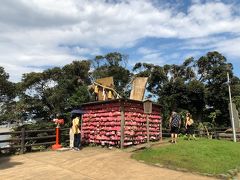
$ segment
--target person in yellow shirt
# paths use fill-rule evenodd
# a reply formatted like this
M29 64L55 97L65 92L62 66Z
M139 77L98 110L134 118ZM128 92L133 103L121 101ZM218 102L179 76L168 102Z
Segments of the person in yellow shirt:
M74 135L74 141L73 145L75 150L80 150L81 142L80 143L81 139L80 123L80 117L77 116L73 118L72 122L72 126L71 130L72 128L72 132Z

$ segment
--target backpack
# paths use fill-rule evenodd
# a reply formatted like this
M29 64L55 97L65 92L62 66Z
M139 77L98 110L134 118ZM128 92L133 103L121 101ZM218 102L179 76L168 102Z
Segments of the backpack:
M190 119L189 121L189 125L192 125L194 123L193 119Z
M180 121L181 120L180 115L177 114L172 117L171 126L174 127L179 127Z

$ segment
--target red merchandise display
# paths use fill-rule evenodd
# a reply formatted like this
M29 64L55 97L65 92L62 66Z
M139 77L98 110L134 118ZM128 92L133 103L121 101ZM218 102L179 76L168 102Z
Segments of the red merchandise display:
M123 148L123 147L145 143L147 140L147 119L143 109L143 103L144 102L140 101L121 99L117 99L115 100L94 102L90 103L82 104L81 108L84 112L82 119L82 139L86 144L92 143L100 145L114 146ZM162 135L161 125L162 121L161 112L161 106L153 103L152 113L148 115L149 123L149 133L150 141L156 141L161 139Z

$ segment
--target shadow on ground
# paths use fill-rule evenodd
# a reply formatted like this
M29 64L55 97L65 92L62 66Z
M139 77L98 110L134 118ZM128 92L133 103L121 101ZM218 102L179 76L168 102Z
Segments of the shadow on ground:
M24 163L20 162L13 162L11 161L11 157L9 156L5 157L0 157L0 170L11 168L18 165L22 165Z

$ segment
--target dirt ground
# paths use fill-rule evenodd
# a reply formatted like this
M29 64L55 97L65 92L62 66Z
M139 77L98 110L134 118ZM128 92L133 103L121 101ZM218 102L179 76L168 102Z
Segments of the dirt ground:
M60 151L51 151L32 153L7 157L0 157L0 179L9 180L14 179L52 179L50 180L59 179L64 179L66 180L75 179L85 180L92 179L104 180L109 179L123 179L127 180L131 179L144 180L157 180L161 179L178 180L196 180L215 179L190 173L186 173L147 165L130 158L131 153L115 149L110 150L108 149L96 147L88 147L78 151L71 151L73 150L58 152Z

